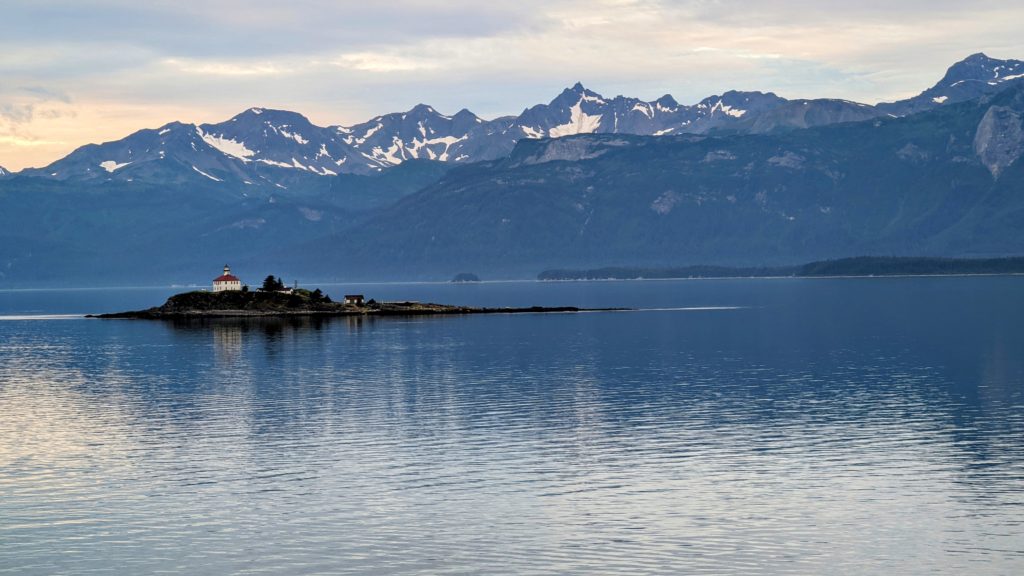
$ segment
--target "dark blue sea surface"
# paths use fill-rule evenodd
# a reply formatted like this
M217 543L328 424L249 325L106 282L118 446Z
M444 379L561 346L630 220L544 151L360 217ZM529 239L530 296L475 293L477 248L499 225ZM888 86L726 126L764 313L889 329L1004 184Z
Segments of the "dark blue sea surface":
M476 305L626 306L646 309L632 312L367 319L220 320L189 322L94 320L61 316L139 308L161 303L174 289L0 292L0 574L301 574L524 573L1024 574L1024 277L940 278L764 279L554 283L412 284L328 286L327 293Z

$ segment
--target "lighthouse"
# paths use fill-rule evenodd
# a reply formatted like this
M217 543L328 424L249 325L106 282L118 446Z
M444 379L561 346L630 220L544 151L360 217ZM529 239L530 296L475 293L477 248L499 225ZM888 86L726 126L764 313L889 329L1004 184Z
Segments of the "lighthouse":
M213 280L213 292L230 291L239 291L242 289L240 279L233 275L231 273L230 267L226 264L225 264L222 275Z

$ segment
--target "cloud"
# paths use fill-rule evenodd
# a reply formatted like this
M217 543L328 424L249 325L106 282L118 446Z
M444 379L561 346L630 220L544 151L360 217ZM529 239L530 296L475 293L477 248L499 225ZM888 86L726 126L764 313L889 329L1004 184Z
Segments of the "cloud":
M285 3L275 0L210 0L201 2L110 0L50 0L46 2L20 2L5 8L5 40L12 42L132 45L145 52L190 58L207 57L220 58L281 56L312 53L331 48L339 52L356 51L383 38L393 44L413 43L424 38L461 38L497 35L535 24L528 1L522 7L511 3L485 3L463 0L428 2L413 0L392 0L386 3L322 0L295 0Z
M16 88L6 95L5 101L0 101L0 134L13 132L16 126L30 123L37 118L54 119L64 117L73 116L74 112L67 106L71 104L71 98L65 93L58 91L36 86Z
M359 52L355 53L342 54L331 62L336 66L354 70L383 73L428 70L433 70L440 67L440 63L435 60L414 57L397 54L392 54L373 52Z
M35 104L12 104L6 103L0 105L0 117L9 122L15 124L21 124L31 121L34 115L35 108Z
M44 101L56 101L68 104L71 104L71 97L65 92L40 86L26 86L19 89L23 92L37 97Z
M58 145L63 144L62 142L58 142L19 137L12 135L0 135L0 145L9 145L17 147L34 147Z
M179 72L187 74L234 77L239 76L276 76L288 73L295 70L269 62L234 62L172 58L166 58L161 62Z

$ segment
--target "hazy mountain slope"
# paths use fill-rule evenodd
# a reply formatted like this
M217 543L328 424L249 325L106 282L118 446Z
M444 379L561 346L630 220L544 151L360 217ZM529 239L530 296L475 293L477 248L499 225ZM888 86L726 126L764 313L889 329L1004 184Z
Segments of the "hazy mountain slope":
M0 285L121 285L188 282L207 277L211 261L226 261L244 267L247 262L262 270L262 257L288 245L310 241L339 233L408 194L437 180L449 167L439 162L415 161L375 175L345 175L336 179L317 178L321 185L298 194L288 190L224 184L203 179L187 186L170 187L139 182L102 181L73 183L18 176L0 184Z
M964 86L964 75L995 77L975 86L984 94L966 103L922 101L926 111L896 119L865 105L836 100L788 101L771 94L728 92L687 108L667 96L648 103L623 97L607 99L578 85L520 115L486 122L465 111L447 118L426 105L349 128L321 128L293 113L253 108L224 123L198 126L174 123L111 143L83 147L50 167L4 176L0 182L0 285L97 285L193 281L207 277L210 262L277 271L301 278L444 278L467 270L493 277L533 277L540 269L618 265L657 266L697 263L766 265L861 254L1010 255L1024 253L1021 164L1024 147L1024 117L1017 63L974 57L951 67L943 88ZM622 131L652 132L663 136L631 135Z
M328 242L345 248L318 260L324 268L367 276L405 273L443 277L464 269L482 273L522 275L545 268L607 265L758 264L791 263L858 254L987 255L1024 254L1024 169L1018 161L1024 147L1020 121L1024 116L1024 88L1014 87L1004 93L900 119L884 119L769 135L646 137L614 135L585 135L553 140L521 141L508 159L453 170L440 182ZM987 141L1004 151L997 162L981 153ZM306 267L300 253L292 253L282 260ZM995 109L1003 120L985 126Z

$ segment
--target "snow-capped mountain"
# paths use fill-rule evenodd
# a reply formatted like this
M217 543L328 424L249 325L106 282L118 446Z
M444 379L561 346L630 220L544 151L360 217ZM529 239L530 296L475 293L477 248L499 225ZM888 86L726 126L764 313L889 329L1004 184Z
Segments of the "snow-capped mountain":
M281 185L281 179L295 173L326 175L337 174L338 162L343 162L348 150L334 131L313 126L305 117L295 113L252 108L223 123L197 125L174 122L156 129L141 130L121 140L81 147L66 157L42 169L21 172L61 180L86 181L90 180L149 181L180 183L191 181L206 181L254 184L270 183Z
M551 138L588 133L613 133L643 135L661 135L675 133L705 133L716 128L738 125L745 116L758 114L787 101L775 95L756 92L728 92L720 96L710 97L693 106L679 105L670 94L650 102L623 96L608 99L578 83L566 89L548 104L537 105L523 111L519 116L504 118L480 126L453 148L454 161L473 161L494 159L506 156L521 138Z
M178 183L195 179L256 185L269 184L284 188L293 180L311 176L332 176L342 173L365 174L415 158L447 161L450 146L466 137L469 130L483 122L467 110L448 118L426 105L420 105L405 113L389 114L355 126L318 127L298 113L252 107L223 123L197 125L174 122L156 129L141 130L121 140L97 145L87 145L43 169L25 170L24 174L62 180L139 180Z
M926 90L917 96L898 102L877 104L876 108L885 113L897 116L902 116L936 108L940 106L974 99L982 95L1000 91L1013 82L1024 82L1024 61L1016 60L1002 60L991 58L983 53L976 53L950 67L943 78L934 86Z
M0 177L3 177L9 175L9 171L8 171L2 166L0 166Z
M912 99L874 106L836 99L788 100L772 93L731 91L705 99L693 105L681 105L669 94L650 102L624 96L607 98L577 83L548 102L525 109L521 114L485 121L465 109L450 117L422 103L405 112L388 114L351 126L317 126L298 113L253 107L222 123L197 125L174 122L163 127L139 131L121 140L83 147L43 169L24 170L22 174L60 180L83 181L140 181L172 184L185 182L224 183L290 188L312 178L373 173L415 158L461 164L507 157L519 140L560 137L588 133L647 135L726 133L770 133L830 124L864 120L883 115L906 115L977 97L1024 78L1024 61L993 59L979 53L953 65L939 83Z
M455 160L451 153L453 146L465 141L471 131L485 122L465 108L451 117L440 114L430 106L419 104L407 112L388 114L354 126L334 128L338 133L343 135L343 141L356 150L373 167L388 167L413 158L443 161Z

